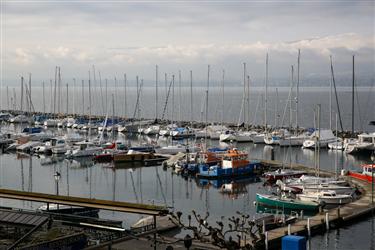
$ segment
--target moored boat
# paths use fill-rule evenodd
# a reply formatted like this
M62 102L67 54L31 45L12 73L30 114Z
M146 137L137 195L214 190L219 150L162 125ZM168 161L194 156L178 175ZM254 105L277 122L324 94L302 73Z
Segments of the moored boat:
M246 152L242 152L235 149L228 150L228 152L223 155L223 159L217 164L211 166L205 163L199 165L199 172L196 177L203 178L226 178L231 177L251 175L256 173L261 167L260 161L249 161L247 158L248 154Z
M281 197L274 195L258 194L257 192L256 196L256 200L258 204L261 204L265 206L279 208L288 209L292 209L300 211L301 210L318 211L320 206L321 206L318 202L312 201L304 201L285 197Z

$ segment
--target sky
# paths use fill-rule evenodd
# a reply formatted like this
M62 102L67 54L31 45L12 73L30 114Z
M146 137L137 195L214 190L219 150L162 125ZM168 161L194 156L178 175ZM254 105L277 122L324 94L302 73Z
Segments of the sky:
M159 65L159 76L177 74L181 69L183 81L189 81L189 70L193 71L194 82L202 85L206 81L208 64L210 67L210 76L213 81L220 80L224 69L226 81L240 84L243 77L243 63L246 63L246 72L254 82L262 84L265 73L265 57L269 53L269 76L272 82L282 81L288 82L291 77L291 66L297 64L298 49L301 49L301 80L308 84L314 84L319 81L328 82L330 73L329 58L332 54L335 72L339 80L350 83L352 68L352 55L355 55L356 67L356 79L370 85L374 83L375 33L375 1L317 1L313 0L293 1L106 1L52 1L1 0L2 84L17 84L21 75L26 76L31 72L34 82L54 78L55 67L60 65L63 79L68 82L73 78L87 78L94 65L97 74L100 70L102 78L122 78L124 73L133 81L137 75L148 83L155 80L155 65Z

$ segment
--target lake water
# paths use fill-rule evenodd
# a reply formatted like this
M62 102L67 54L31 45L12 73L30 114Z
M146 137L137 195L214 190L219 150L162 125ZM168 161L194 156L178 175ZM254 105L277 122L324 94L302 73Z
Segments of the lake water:
M256 208L253 204L257 193L270 192L269 187L263 185L262 179L247 178L240 182L241 192L233 195L222 194L219 188L222 183L212 181L207 186L207 182L184 178L178 175L173 174L170 169L165 170L160 166L136 168L115 168L110 164L96 164L86 159L69 160L64 158L15 154L0 154L0 187L29 191L56 194L56 182L53 175L57 170L62 174L58 184L59 188L59 194L101 199L166 205L172 207L174 211L182 211L185 216L194 210L201 214L210 213L209 221L213 223L223 216L227 218L239 211L253 216L256 212ZM368 217L356 224L333 230L326 234L313 237L310 243L310 249L373 249L375 232L374 217ZM367 155L359 156L352 156L337 152L322 150L321 155L321 169L339 172L341 168L348 169L358 168L361 163L369 163L371 158ZM275 159L282 161L287 165L291 161L314 166L314 151L297 148L292 148L291 153L287 149L275 147ZM237 145L239 149L248 151L251 158L262 158L269 159L271 155L271 147L262 145L255 145L251 143L242 143ZM101 211L100 216L104 218L123 220L126 228L141 218L138 215ZM134 144L156 140L162 145L170 144L169 139L134 135L125 135L119 134L118 139L129 140ZM41 204L31 202L8 200L1 199L0 205L34 209L38 208ZM18 130L21 128L5 125L2 129ZM213 146L218 145L219 141L208 141ZM66 133L66 130L58 130L57 133ZM356 242L352 242L354 233L356 238Z
M134 202L151 203L171 206L176 211L182 211L185 215L193 210L203 214L210 211L209 221L215 222L223 216L228 217L238 211L252 215L257 211L253 204L257 192L269 192L260 179L246 179L241 182L242 192L235 195L226 195L221 193L219 188L222 183L213 182L209 184L192 179L185 179L159 167L127 168L115 169L109 164L95 164L84 159L74 160L11 154L0 154L0 187L37 192L56 193L56 185L53 175L58 170L62 176L59 182L59 194L67 195ZM254 124L264 124L264 88L250 89L249 101L245 100L244 112L241 108L243 101L243 87L225 85L224 110L222 106L222 90L217 86L210 88L208 121L242 122L245 112L245 121ZM374 217L369 217L356 224L336 230L312 239L310 249L374 249ZM46 85L44 97L42 87L32 87L32 100L35 110L49 112L58 111L90 114L88 86L83 91L78 85L74 88L69 86L68 96L64 86L58 99L58 90L54 99L54 91ZM172 88L165 109L164 118L172 120L186 120L205 121L205 88L193 87L193 113L191 113L190 87L174 88L174 99ZM91 114L112 114L111 104L113 95L116 115L133 117L137 93L133 83L127 90L125 107L125 91L123 87L109 87L106 91L94 86L91 90ZM305 127L314 127L314 109L317 104L321 104L321 128L335 127L335 121L329 122L330 90L324 88L301 88L299 99L299 125ZM375 120L375 96L372 88L358 88L356 92L355 109L355 130L375 132L375 126L368 126L369 120ZM289 107L286 106L290 88L278 88L270 87L268 91L268 125L289 125ZM321 154L321 168L331 171L356 168L362 163L367 163L371 160L368 155L354 156L323 150ZM288 164L289 161L301 163L314 166L314 151L295 148L290 151L275 147L275 158ZM338 88L338 96L344 129L351 130L351 88ZM155 87L145 87L142 91L140 102L140 117L155 118ZM271 158L271 150L269 146L244 143L237 145L240 149L248 151L251 158ZM141 217L135 215L101 211L100 217L123 220L127 228ZM1 205L35 209L41 204L8 200L1 200ZM166 98L166 88L161 84L158 93L158 118L162 117ZM0 105L4 109L12 106L13 89L9 88L9 96L3 87ZM150 140L157 138L118 135L123 139L130 140L134 143ZM14 89L18 110L20 105L20 89ZM295 125L295 100L293 97L292 110L292 121ZM159 143L163 145L171 142L159 138ZM333 112L337 112L336 103L333 95ZM2 129L18 130L20 128L4 127ZM351 236L355 233L357 241L353 242ZM216 145L218 141L211 141L212 145Z

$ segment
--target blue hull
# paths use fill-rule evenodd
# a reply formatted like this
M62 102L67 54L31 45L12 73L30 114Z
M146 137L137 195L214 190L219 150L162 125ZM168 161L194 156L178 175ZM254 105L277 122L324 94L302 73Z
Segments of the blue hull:
M241 176L246 176L255 174L256 170L260 169L260 165L261 166L259 161L254 161L243 167L231 168L223 169L223 168L217 165L211 166L211 167L205 164L199 166L199 172L197 175L198 178L215 179L232 177Z

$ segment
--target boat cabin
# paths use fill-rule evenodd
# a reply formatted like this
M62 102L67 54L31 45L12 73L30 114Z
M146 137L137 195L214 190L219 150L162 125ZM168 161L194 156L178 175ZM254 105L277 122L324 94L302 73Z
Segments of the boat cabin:
M247 153L239 151L235 148L232 149L227 151L229 152L223 156L222 167L223 169L230 168L242 167L248 165L249 163L248 158L247 160L248 155Z

